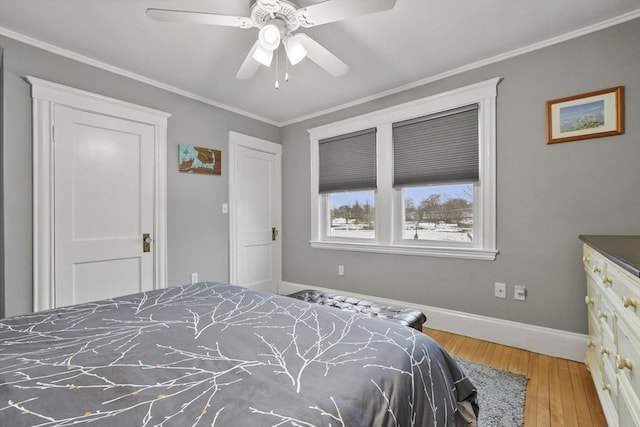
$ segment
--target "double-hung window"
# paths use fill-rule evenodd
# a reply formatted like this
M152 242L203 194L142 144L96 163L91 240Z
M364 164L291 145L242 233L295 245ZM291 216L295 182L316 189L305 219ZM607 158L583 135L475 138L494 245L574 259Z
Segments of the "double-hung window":
M388 253L495 260L496 252L495 113L498 78L484 82L309 130L311 141L311 241L312 247Z
M377 183L376 129L372 128L321 140L318 145L319 163L319 194L323 195L325 206L324 236L328 239L375 239L375 196Z
M412 242L455 242L472 243L474 234L474 188L479 180L479 165L478 108L477 103L451 110L394 123L392 127L393 151L393 187L398 192L399 202L397 240L406 243Z

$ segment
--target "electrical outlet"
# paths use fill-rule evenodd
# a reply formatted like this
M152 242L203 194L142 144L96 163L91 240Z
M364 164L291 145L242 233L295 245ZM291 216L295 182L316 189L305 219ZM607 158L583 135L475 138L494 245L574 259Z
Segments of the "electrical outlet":
M339 265L338 268L338 275L340 276L344 276L344 267L343 265Z
M506 285L505 283L495 282L494 295L498 298L506 298Z
M198 274L197 272L193 272L192 274L191 272L191 283L193 284L197 282L198 282Z
M515 285L514 288L514 299L524 301L526 298L526 287L521 285Z

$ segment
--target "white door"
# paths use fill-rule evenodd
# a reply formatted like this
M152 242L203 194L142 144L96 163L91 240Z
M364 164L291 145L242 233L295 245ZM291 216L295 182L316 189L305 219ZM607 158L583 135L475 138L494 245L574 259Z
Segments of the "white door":
M55 294L55 306L62 306L129 294L152 289L154 281L153 243L149 244L148 252L143 252L143 233L149 233L149 238L154 239L154 127L148 124L64 107L56 106L54 110L55 142L54 166Z
M276 294L281 276L281 246L280 239L281 217L281 145L234 132L230 132L229 143L230 181L230 283Z

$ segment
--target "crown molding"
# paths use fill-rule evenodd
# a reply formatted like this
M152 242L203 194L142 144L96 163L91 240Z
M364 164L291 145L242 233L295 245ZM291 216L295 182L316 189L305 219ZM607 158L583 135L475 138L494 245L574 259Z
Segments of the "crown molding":
M0 35L16 40L67 58L71 59L141 82L194 100L278 127L283 127L356 106L418 87L488 65L538 50L576 38L632 20L640 17L640 8L630 12L574 31L479 61L475 62L413 82L327 109L281 122L245 111L161 82L127 70L28 36L0 26Z
M570 40L632 20L640 17L640 8L630 12L611 19L607 20L555 37L501 54L446 71L417 81L400 86L366 97L310 114L279 123L280 128L286 126L356 106L412 89L469 71L532 52Z
M130 71L60 47L25 35L0 26L0 35L10 38L15 40L44 50L100 69L135 80L148 85L173 93L222 109L253 119L275 126L280 126L280 123L265 117L254 114L228 105L164 83Z

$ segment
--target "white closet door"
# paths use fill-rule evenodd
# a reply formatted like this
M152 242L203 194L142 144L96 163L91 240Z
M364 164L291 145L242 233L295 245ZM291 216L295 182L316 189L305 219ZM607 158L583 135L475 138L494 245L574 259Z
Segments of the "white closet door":
M55 203L55 306L62 306L133 293L152 289L154 283L153 242L149 252L143 252L143 233L148 233L153 240L154 218L154 127L149 124L58 106L54 111L55 141Z
M272 142L236 133L230 132L230 195L231 279L231 283L276 294L281 278L281 244L280 240L281 214L281 146Z

